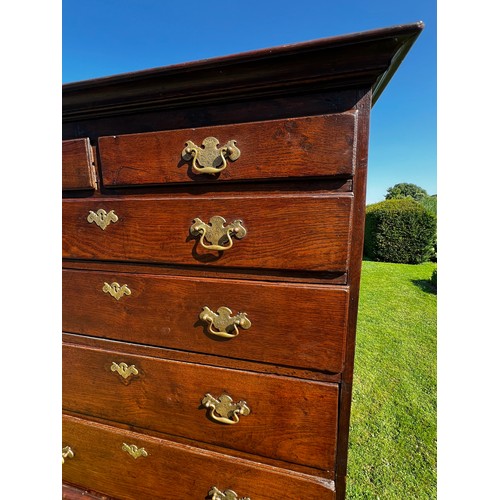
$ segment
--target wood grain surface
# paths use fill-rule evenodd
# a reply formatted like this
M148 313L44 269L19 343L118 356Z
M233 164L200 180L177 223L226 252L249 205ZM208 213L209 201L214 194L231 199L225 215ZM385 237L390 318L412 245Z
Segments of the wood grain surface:
M337 425L338 385L330 384L185 363L122 353L118 351L107 351L71 345L63 345L63 409L115 421L246 452L326 470L333 470ZM244 400L251 410L249 415L240 417L239 423L230 425L214 421L201 403L207 393L218 399L223 393L228 395L236 402ZM112 364L122 362L137 369L138 373L125 379L111 369Z
M334 272L327 272L276 270L267 269L263 271L258 269L238 268L239 269L228 267L224 268L206 267L202 265L196 266L168 265L139 262L114 262L74 259L63 259L63 268L79 270L96 270L128 273L149 274L169 276L179 276L199 278L217 278L243 280L292 283L303 284L330 285L345 285L347 281L347 275L346 271Z
M197 105L199 110L192 115L202 115L206 107L214 103L220 108L228 102L242 102L252 111L252 101L261 97L300 95L326 89L344 90L356 87L373 88L375 101L424 27L422 22L410 24L286 45L221 57L95 79L89 81L69 83L63 86L63 119L83 122L91 118L104 119L109 116L116 116L154 109L162 110Z
M63 483L62 488L62 500L115 500L110 497L96 492L90 491L84 487L79 487L68 484Z
M62 190L81 190L96 189L96 172L93 163L93 155L89 139L87 138L62 141Z
M331 271L347 270L348 239L352 198L349 194L321 196L298 194L283 196L215 196L211 199L160 197L134 199L130 197L91 199L63 199L63 258L102 260L151 262L190 265L199 265L243 268ZM197 217L207 224L214 215L222 216L228 224L240 219L248 232L244 238L235 240L232 248L225 251L207 250L201 246L199 237L191 236L190 229ZM86 221L90 211L99 210L113 211L120 219L103 230L93 223Z
M128 342L121 340L120 345L120 352L133 355L137 354L165 359L218 367L222 364L225 368L284 376L308 380L337 383L341 381L342 373L329 373L329 372L277 365L277 364L240 359L168 348ZM111 350L115 349L116 341L99 337L63 332L62 337L63 341L72 344Z
M347 320L348 288L331 286L312 286L288 284L275 284L225 279L212 279L162 276L113 272L67 270L63 270L62 326L64 331L112 339L282 365L332 372L342 371ZM216 312L220 306L229 307L234 314L245 312L252 323L250 329L239 328L239 335L233 338L224 338L211 334L208 323L200 320L199 316L205 306ZM128 286L131 296L124 296L118 300L103 292L103 284L114 282Z
M367 88L366 92L360 91L360 100L359 109L360 115L357 141L359 148L356 163L356 176L353 184L354 194L354 199L352 216L353 220L351 237L348 280L350 293L348 320L348 332L346 342L346 351L345 362L340 393L339 429L337 453L337 468L336 481L338 497L344 500L346 492L348 443L350 424L350 416L356 340L356 333L361 272L363 252L365 217L367 176L369 122L372 99L371 92Z
M345 500L348 439L363 236L370 110L423 29L423 22L382 29L63 85L63 139L77 141L63 148L63 260L74 272L65 275L64 326L76 332L64 334L63 404L74 417L65 416L63 446L71 445L76 455L62 467L67 499L76 500L79 491L87 498L206 500L213 486L256 500ZM233 310L247 309L253 328L228 341L215 341L191 318L209 291ZM181 153L187 140L199 143L210 134L223 143L235 139L242 155L217 176L195 175ZM217 214L229 223L240 218L249 233L225 252L206 251L188 231L196 217L206 222ZM246 400L252 412L234 426L212 423L200 402L206 391ZM94 277L127 282L133 293L113 305L94 295ZM104 230L86 221L90 210L114 210L120 219ZM139 376L125 381L109 369L112 361L138 365ZM148 456L134 459L121 450L124 442L147 448ZM90 143L104 165L94 184ZM325 311L332 311L333 327L324 331ZM277 312L274 318L264 307L270 305ZM79 419L82 414L101 423Z
M65 415L63 419L63 446L71 446L75 456L63 465L63 480L123 500L163 500L206 499L210 490L215 486L222 491L232 488L241 498L245 496L255 500L309 499L314 500L336 500L333 482L256 463L246 460L158 439ZM122 449L124 443L146 449L148 456L135 459Z
M353 176L354 146L353 141L356 119L356 113L345 113L320 116L217 126L136 134L100 137L98 143L100 163L104 186L149 185L182 182L219 182L236 180L336 176ZM222 172L214 175L197 173L191 166L192 161L183 159L181 153L189 140L200 147L207 136L219 139L219 148L233 139L242 154L234 161L228 160L228 165Z

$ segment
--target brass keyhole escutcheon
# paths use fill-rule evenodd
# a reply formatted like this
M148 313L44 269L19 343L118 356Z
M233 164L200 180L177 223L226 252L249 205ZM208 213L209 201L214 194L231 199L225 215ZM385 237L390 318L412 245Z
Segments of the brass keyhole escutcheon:
M236 140L230 140L223 146L219 148L219 140L214 137L208 137L203 140L201 147L196 145L193 141L189 140L185 143L185 147L181 153L182 157L185 161L191 160L191 166L194 172L202 174L206 174L215 175L223 171L228 165L227 160L235 161L239 158L241 153L236 144Z
M206 249L224 251L230 249L233 245L233 238L242 239L248 233L241 220L236 220L226 226L226 220L221 216L216 215L210 218L208 225L199 218L195 218L190 229L191 235L200 237L200 244Z
M126 452L130 455L135 459L139 458L140 457L147 457L148 455L147 451L143 448L139 448L135 445L129 445L125 443L123 443L122 448L122 450Z
M87 217L87 221L90 223L94 223L104 231L108 225L112 223L116 223L119 219L117 215L114 213L114 209L107 213L104 209L98 209L97 212L89 211L89 215Z
M109 284L105 281L102 290L104 293L108 293L114 298L118 301L125 295L131 295L131 291L126 284L120 286L117 282L113 282Z
M126 363L122 362L118 364L116 362L112 362L110 369L113 372L117 372L123 379L127 379L129 376L133 375L137 375L140 373L139 372L135 366L136 365L132 365L128 366Z

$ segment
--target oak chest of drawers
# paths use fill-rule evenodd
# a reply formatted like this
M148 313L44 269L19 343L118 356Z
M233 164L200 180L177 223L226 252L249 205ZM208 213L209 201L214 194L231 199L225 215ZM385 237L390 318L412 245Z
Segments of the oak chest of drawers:
M363 236L369 116L372 105L422 29L420 23L66 85L63 89L63 498L263 500L344 498L357 307Z

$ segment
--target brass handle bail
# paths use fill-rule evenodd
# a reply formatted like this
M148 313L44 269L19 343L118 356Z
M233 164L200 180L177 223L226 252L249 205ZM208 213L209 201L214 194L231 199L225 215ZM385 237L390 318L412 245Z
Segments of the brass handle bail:
M210 409L210 417L214 420L221 423L231 425L239 423L239 415L246 416L250 414L250 409L244 400L237 403L233 403L233 400L229 395L225 394L221 395L218 399L213 397L211 394L207 393L202 401L202 405L209 409Z
M67 446L62 449L62 464L66 463L65 462L65 459L74 457L74 453L71 448L70 446Z
M209 498L212 500L252 500L248 497L239 497L237 493L232 490L226 490L223 492L213 485L208 494Z
M182 157L185 161L191 160L191 166L194 171L201 174L206 174L215 175L223 171L227 166L227 160L236 161L240 156L241 152L236 146L236 140L230 140L223 146L219 148L219 140L214 137L208 137L203 140L201 147L196 145L193 141L189 140L185 143L185 147L181 153Z
M251 323L245 312L241 312L232 317L232 310L224 306L218 308L216 313L211 310L208 306L204 306L199 316L199 319L207 323L210 333L217 336L225 338L233 338L239 335L238 325L245 330L251 328Z
M210 218L209 224L204 223L201 219L195 218L190 229L190 234L194 236L200 236L200 243L205 249L223 251L230 249L233 245L233 237L241 239L248 233L241 220L236 220L225 226L226 220L222 217L217 215ZM227 240L228 245L223 246Z

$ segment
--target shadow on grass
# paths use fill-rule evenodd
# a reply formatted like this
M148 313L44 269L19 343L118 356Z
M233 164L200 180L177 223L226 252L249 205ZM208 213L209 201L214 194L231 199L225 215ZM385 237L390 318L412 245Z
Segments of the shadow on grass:
M437 294L437 290L430 280L412 280L412 283L417 286L423 291L427 293L431 293L435 295Z

